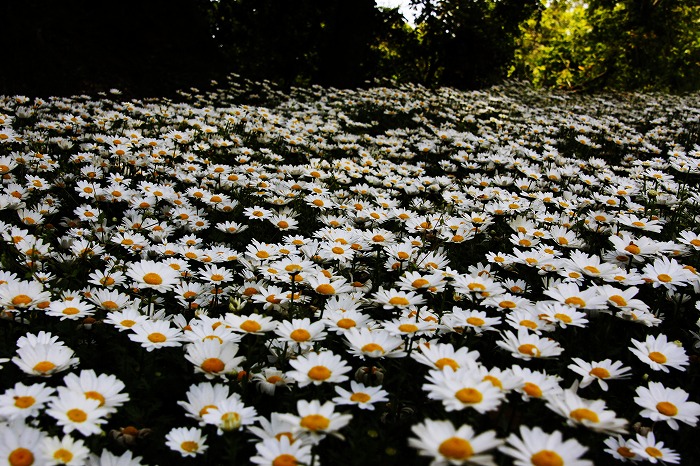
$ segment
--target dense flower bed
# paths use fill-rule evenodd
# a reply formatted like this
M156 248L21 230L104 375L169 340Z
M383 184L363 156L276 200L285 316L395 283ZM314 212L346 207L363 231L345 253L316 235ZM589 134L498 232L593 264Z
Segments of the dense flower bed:
M446 464L591 465L628 461L696 464L698 460L698 309L700 242L700 97L636 94L587 96L539 93L517 84L466 93L409 86L346 90L314 88L281 92L268 84L232 81L207 95L182 92L180 103L164 99L121 101L117 92L99 99L0 97L1 242L0 319L0 458L12 465L81 464Z

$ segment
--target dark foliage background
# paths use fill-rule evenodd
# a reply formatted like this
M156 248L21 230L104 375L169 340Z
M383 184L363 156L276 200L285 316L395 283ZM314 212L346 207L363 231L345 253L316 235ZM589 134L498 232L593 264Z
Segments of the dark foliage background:
M537 0L411 0L419 15L413 27L394 9L377 8L374 0L127 0L116 2L87 0L27 1L0 2L0 16L3 20L3 58L0 73L0 93L38 95L96 94L116 87L127 96L174 96L177 89L201 88L233 71L253 80L270 80L284 86L317 84L342 88L362 87L378 78L463 89L484 88L513 76L536 84L578 90L616 89L633 90L689 91L700 89L700 6L685 0L627 0L623 1Z

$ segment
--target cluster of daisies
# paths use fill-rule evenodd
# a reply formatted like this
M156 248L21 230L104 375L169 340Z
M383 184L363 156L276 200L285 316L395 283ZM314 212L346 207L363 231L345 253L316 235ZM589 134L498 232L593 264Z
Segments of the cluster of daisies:
M700 264L700 97L632 94L589 96L543 94L515 84L470 92L409 86L355 90L308 88L282 92L265 83L229 83L213 93L182 92L182 101L0 97L0 460L12 465L123 465L242 461L271 466L367 461L362 452L383 463L561 465L697 461L700 453L692 438L700 415L698 379Z

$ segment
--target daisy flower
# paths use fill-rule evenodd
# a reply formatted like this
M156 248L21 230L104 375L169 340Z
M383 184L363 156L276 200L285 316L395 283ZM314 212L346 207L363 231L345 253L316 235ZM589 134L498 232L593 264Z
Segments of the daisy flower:
M264 466L275 466L305 464L311 464L312 460L311 445L300 442L293 442L286 436L280 436L279 439L275 438L271 438L265 439L261 442L256 444L257 455L250 458L250 462L256 464Z
M229 387L222 384L213 384L209 382L203 382L196 385L190 386L186 394L188 401L178 401L177 403L186 410L186 416L199 421L200 425L204 425L203 415L216 406L221 401L229 397Z
M209 446L205 444L207 436L202 434L202 430L198 428L177 427L170 430L165 437L165 444L172 450L179 453L184 457L195 457L205 452Z
M583 377L579 383L579 388L585 388L593 382L597 381L602 390L607 391L608 389L607 380L619 379L629 377L628 373L632 369L624 366L622 362L618 361L613 362L609 359L597 362L587 362L579 358L572 358L572 363L567 367Z
M70 299L72 300L56 301L51 302L48 310L46 310L46 315L54 317L58 317L62 320L77 320L94 314L94 306L79 299Z
M310 384L319 385L323 383L340 383L348 380L348 376L343 375L352 369L341 357L329 351L323 351L319 353L312 352L289 361L289 363L294 369L286 374L298 382L299 387L303 387Z
M86 397L83 393L73 391L64 387L58 387L58 396L54 397L45 413L55 419L58 426L62 426L64 434L67 434L75 430L79 431L82 435L87 436L98 434L102 432L100 425L107 422L106 416L111 412L108 409L100 406L100 401L96 399Z
M148 319L136 325L131 328L134 333L129 335L129 339L139 344L149 352L165 347L174 347L181 346L181 342L183 338L182 333L179 329L170 327L170 321L160 320L152 320Z
M506 322L515 329L524 328L538 335L539 335L543 332L549 332L555 330L556 326L549 321L541 318L536 312L534 308L526 310L517 310L509 312L506 317Z
M657 441L653 432L649 431L646 436L640 434L636 434L636 439L632 439L628 440L628 444L631 451L636 454L641 458L654 464L658 462L675 464L680 462L680 455L670 448L664 447L664 442Z
M372 296L375 303L382 305L384 309L403 309L412 306L420 306L426 303L424 298L420 296L415 292L406 292L393 289L386 290L381 286L378 291Z
M588 321L587 314L579 311L569 306L557 302L553 303L541 302L535 306L534 312L537 313L539 318L550 322L557 325L562 328L566 328L568 326L573 326L583 328L587 326Z
M648 388L642 387L637 387L636 390L637 397L634 398L635 403L644 408L639 414L643 417L648 418L655 422L660 421L666 421L669 426L674 430L678 430L679 426L678 421L682 422L691 426L696 426L700 412L700 404L688 400L689 393L679 388L666 388L662 383L654 382L649 382Z
M593 462L580 458L588 449L574 439L563 440L562 432L556 431L550 434L546 433L539 427L530 428L526 426L520 426L520 436L512 432L506 440L506 445L499 447L500 452L514 458L514 466L544 466L555 465L578 466L593 466Z
M435 321L418 320L413 316L407 316L405 315L397 319L383 323L383 329L396 336L414 337L427 335L433 333L439 328Z
M68 435L61 437L46 437L42 443L43 456L49 465L58 465L79 466L85 464L87 459L90 454L90 450L85 445L83 441L79 439L77 440Z
M291 390L290 384L294 383L294 380L288 377L285 373L278 369L269 367L267 368L263 368L261 372L253 374L251 378L251 381L256 384L261 392L269 395L273 395L278 387L284 387Z
M423 385L422 389L428 392L428 398L442 401L446 411L456 411L471 408L482 414L497 408L505 397L504 393L490 381L481 379L469 368L463 368L453 372L452 368L441 371L431 371L426 378L429 383Z
M488 317L487 313L483 311L473 310L464 310L455 306L451 313L444 313L442 321L443 324L454 331L469 329L473 331L477 334L480 334L484 331L497 331L495 327L501 323L501 317Z
M502 332L503 339L496 342L498 346L509 352L515 357L521 359L529 360L533 358L555 358L563 352L563 348L554 340L547 338L541 338L535 334L530 334L526 328L519 327L517 336L510 331L506 331Z
M579 309L604 309L607 305L605 297L600 294L596 287L589 288L584 290L580 290L578 285L574 283L560 283L544 290L543 293L558 302Z
M351 328L343 334L349 346L349 352L354 355L363 358L376 358L389 357L396 358L405 356L406 352L400 349L404 344L404 339L392 335L388 332L383 330L372 330L368 328Z
M240 364L245 360L245 356L237 356L238 348L238 344L231 342L225 342L221 343L213 339L202 340L187 344L185 358L194 365L195 373L203 373L208 380L217 377L225 377L237 374L241 369Z
M274 331L278 335L278 339L289 343L300 348L308 348L312 346L313 342L322 340L326 337L325 326L322 322L313 322L308 318L302 319L294 319L290 321L280 321Z
M662 286L671 291L675 291L677 286L682 286L688 284L694 279L693 275L673 258L662 257L655 259L653 264L646 264L642 272L642 279L648 283L652 284L654 288Z
M514 376L520 379L520 384L515 390L521 394L524 401L528 401L533 398L541 399L550 397L563 391L559 384L561 380L558 376L548 374L544 372L536 371L516 365L511 368Z
M55 343L40 343L36 342L25 344L18 348L17 355L11 359L21 370L27 374L35 376L48 377L58 372L61 372L77 365L79 361L74 355L74 351L59 342Z
M127 308L120 311L109 312L104 320L104 322L114 325L120 332L123 331L129 330L136 325L142 323L148 319L147 317L141 314L138 310L131 308Z
M118 456L104 449L100 456L94 454L90 454L86 466L146 466L141 464L142 457L138 456L134 457L131 451L125 451L122 455Z
M143 260L139 262L130 264L129 270L127 272L127 276L134 280L136 287L140 289L147 288L160 292L164 292L169 290L179 282L179 273L166 264L153 261Z
M19 466L37 464L41 464L42 456L41 447L45 436L41 430L25 425L23 421L17 420L9 423L0 423L0 458L4 459L8 465L15 466Z
M305 401L307 400L297 400L297 414L281 414L280 419L292 425L293 433L308 435L313 444L319 441L327 434L335 433L347 425L352 418L352 415L346 414L340 414L335 412L335 404L329 401L322 404L317 400Z
M497 438L495 431L489 431L476 435L472 427L465 424L457 428L448 420L442 421L427 419L423 423L412 426L411 430L416 436L409 439L409 446L418 450L420 455L432 457L431 466L456 465L470 464L487 466L496 464L491 455L483 453L502 445L503 441Z
M331 400L338 405L342 405L346 404L353 405L365 410L375 410L373 403L387 402L389 393L379 387L366 386L355 381L351 381L351 390L349 391L339 386L335 386L335 391L339 395Z
M130 397L127 393L123 393L125 386L116 376L108 374L103 374L97 375L93 369L82 370L79 375L72 373L65 376L63 381L67 388L78 393L84 393L85 397L91 399L99 400L99 407L107 409L110 412L116 412L118 407L129 401Z
M257 419L259 426L252 425L247 428L249 432L264 441L270 439L278 440L285 437L293 444L298 440L298 437L293 434L294 425L282 419L283 414L275 412L271 412L269 420L263 416L259 416ZM305 442L297 442L302 444Z
M653 370L658 371L669 372L668 366L685 372L684 366L689 365L689 358L684 349L672 342L668 342L666 335L661 334L656 338L651 335L647 335L646 339L643 343L632 338L631 343L635 346L628 349L643 362L649 365Z
M642 459L641 457L632 451L631 452L629 441L624 440L619 434L617 437L611 437L605 440L604 443L607 447L604 451L612 455L617 460L623 462L629 461L636 462Z
M256 419L257 415L255 408L245 406L240 398L237 394L235 394L225 399L221 400L213 407L208 409L202 417L205 424L213 425L217 427L217 432L220 436L225 432L241 429L242 426L246 426L254 423Z
M418 351L411 354L411 357L420 363L439 370L444 370L448 367L455 371L463 367L476 367L476 362L480 355L478 351L471 351L465 346L456 350L452 344L446 343L432 343L421 344L417 346Z
M567 423L572 426L579 424L597 432L612 433L626 433L627 420L615 418L616 413L606 409L606 404L604 400L587 400L580 397L572 390L566 390L559 394L549 397L546 406L553 411L567 419Z
M224 318L227 325L230 325L234 332L261 335L267 332L275 330L278 324L273 318L259 314L254 313L249 315L239 315L232 313L227 313Z
M375 323L366 315L357 310L352 309L344 311L339 309L324 309L321 321L326 325L327 329L338 334L343 334L352 328L375 327Z
M42 302L50 301L50 294L46 291L41 283L34 281L12 281L0 285L0 306L11 309L22 309L31 308Z
M6 420L23 419L32 416L38 415L45 405L50 399L55 390L53 387L46 387L44 383L25 385L18 381L13 387L6 390L0 397L0 419Z

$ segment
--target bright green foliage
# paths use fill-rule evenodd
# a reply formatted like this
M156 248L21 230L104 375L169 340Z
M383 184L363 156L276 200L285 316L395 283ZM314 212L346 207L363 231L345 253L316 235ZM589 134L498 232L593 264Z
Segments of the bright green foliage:
M618 89L648 89L682 91L700 88L700 7L683 0L627 0L623 1L595 0L585 2L578 0L552 0L541 13L521 25L520 47L516 55L516 64L511 70L511 74L529 79L536 85L581 89L613 88Z

